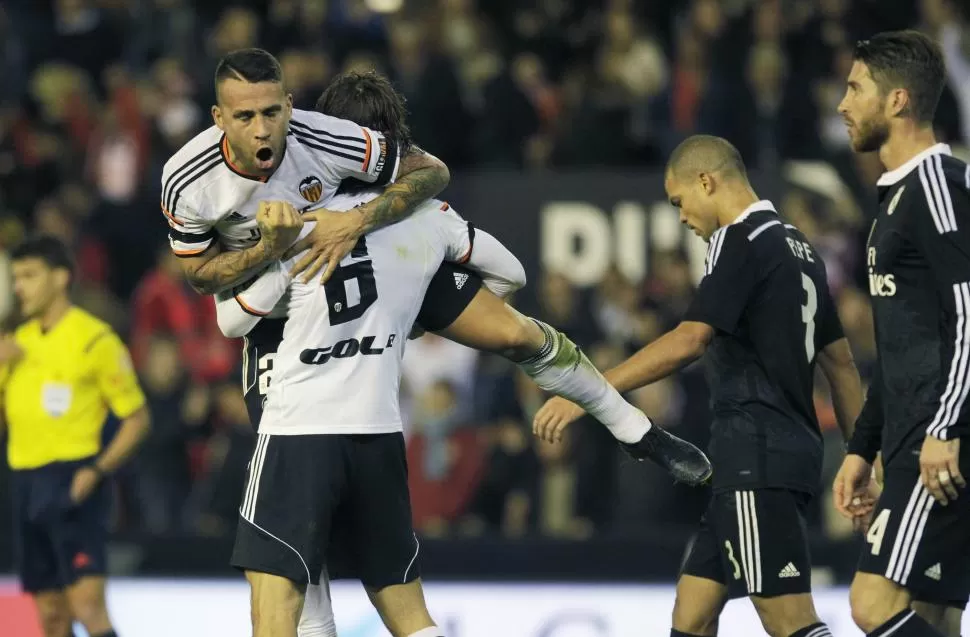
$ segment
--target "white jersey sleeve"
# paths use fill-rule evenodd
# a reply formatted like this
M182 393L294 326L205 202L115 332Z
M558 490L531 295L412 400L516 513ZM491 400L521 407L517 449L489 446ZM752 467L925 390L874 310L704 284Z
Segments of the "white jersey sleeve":
M525 285L526 279L524 268L519 260L493 236L477 228L459 215L446 203L442 203L439 208L443 214L439 220L439 226L446 249L445 261L462 264L481 275L485 286L493 293L503 299Z
M161 209L168 222L170 244L174 253L180 256L195 256L207 250L216 238L215 221L205 215L202 202L195 197L200 180L205 180L215 168L223 163L219 142L220 136L219 130L213 127L197 136L179 150L163 167L161 183Z
M399 151L396 142L379 133L350 121L333 117L316 112L294 109L290 124L289 134L294 136L304 146L325 154L329 160L323 164L336 181L353 178L378 186L393 182L396 177L399 164Z
M262 318L268 316L287 291L290 281L288 273L280 262L275 262L257 277L239 286L216 295L217 322L223 334L231 338L241 337L249 333Z

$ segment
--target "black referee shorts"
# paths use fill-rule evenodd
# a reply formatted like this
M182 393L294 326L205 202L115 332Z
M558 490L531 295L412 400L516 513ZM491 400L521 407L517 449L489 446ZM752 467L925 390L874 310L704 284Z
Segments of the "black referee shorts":
M12 491L14 507L14 551L17 570L24 590L31 592L61 590L73 584L81 577L92 575L105 575L106 568L107 521L110 495L104 481L88 499L76 505L70 499L70 486L76 470L90 463L91 458L78 461L53 463L34 469L12 471Z
M420 547L412 528L404 437L400 432L387 434L259 435L244 492L231 564L236 568L278 575L299 583L318 583L324 566L332 579L355 578L373 590L413 581L419 577L418 553Z

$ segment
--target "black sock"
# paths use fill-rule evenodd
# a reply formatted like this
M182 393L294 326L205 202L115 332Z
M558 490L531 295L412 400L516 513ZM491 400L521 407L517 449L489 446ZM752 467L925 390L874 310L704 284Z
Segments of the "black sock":
M670 637L702 637L704 636L699 636L688 633L682 632L672 628L670 632Z
M801 629L790 635L790 637L833 637L832 633L824 623L819 622Z
M118 637L117 633L113 630L109 630L108 632L102 633L95 635L91 635L91 637Z
M891 635L895 637L945 637L911 609L907 609L897 614L875 630L868 634L868 637L880 637L884 635Z

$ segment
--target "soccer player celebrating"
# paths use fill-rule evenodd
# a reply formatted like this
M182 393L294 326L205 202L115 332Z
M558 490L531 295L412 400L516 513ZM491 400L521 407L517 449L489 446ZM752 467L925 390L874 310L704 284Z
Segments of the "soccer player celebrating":
M681 221L709 243L705 272L692 305L680 325L604 375L621 393L660 380L705 354L713 411L711 453L714 492L678 582L671 637L716 636L720 612L729 598L749 596L771 637L827 637L832 634L816 615L810 591L810 565L804 514L820 483L823 445L813 403L814 370L817 362L830 384L840 427L846 435L862 407L861 385L827 285L824 265L813 247L795 227L782 223L770 201L759 200L749 183L740 154L724 139L698 135L683 142L673 153L666 168L665 187L671 204L680 209ZM560 438L563 428L583 414L582 408L556 397L541 407L533 422L537 435L549 441Z
M35 598L45 637L71 636L73 621L81 622L90 637L115 637L105 603L106 543L109 500L105 479L129 460L149 431L149 414L125 345L107 324L69 302L69 289L74 269L67 247L52 237L27 240L11 252L14 288L25 321L11 338L0 343L4 420L9 433L8 460L12 470L17 564L23 588ZM109 410L122 421L119 431L104 449L100 435Z
M416 221L432 226L450 218L468 229L469 240L461 246L461 260L484 273L487 290L481 290L481 279L469 272L444 267L436 274L417 317L421 325L465 344L503 353L515 361L542 386L580 401L601 418L634 456L654 458L682 480L696 484L708 478L710 465L698 449L659 430L640 412L621 399L568 338L545 325L522 316L499 299L524 284L524 273L517 259L491 236L464 223L446 203L431 201L419 208ZM418 567L411 546L410 516L393 516L394 506L384 506L386 535L379 543L382 549L353 549L367 538L352 519L333 518L335 538L353 538L355 545L336 551L345 564L347 555L382 552L388 564L368 560L349 569L364 581L393 634L409 635L401 626L430 624L417 579ZM260 421L263 397L279 380L277 348L282 331L279 320L259 318L281 298L288 286L287 265L277 264L233 294L222 295L218 304L220 326L232 336L246 335L246 391L252 419ZM348 74L335 79L317 105L324 113L352 118L399 141L403 145L410 145L403 101L387 80L375 74ZM381 297L371 272L374 267L353 262L341 265L325 287L332 310L358 321ZM334 345L316 351L321 365L331 365L331 359L348 358L364 351L364 342L359 345ZM361 301L349 307L343 304L343 281L346 276L357 278ZM377 195L372 191L356 198L337 197L330 205L339 209L359 204ZM408 588L382 586L389 568L397 580L405 562ZM403 477L374 489L375 493L399 493L407 478ZM300 635L310 622L306 606L301 619ZM360 244L350 256L365 257L366 247ZM389 547L404 546L397 559ZM325 607L317 603L314 611L322 616ZM396 597L408 603L388 603ZM375 356L372 344L365 349ZM327 624L322 618L313 625ZM291 336L295 327L286 328Z
M877 152L887 171L878 180L879 209L868 238L867 259L879 361L864 408L834 486L837 507L850 516L853 499L866 492L877 453L881 450L884 467L884 489L872 515L864 550L849 594L855 623L870 636L910 637L960 633L946 617L960 614L970 592L970 499L961 496L968 468L968 449L960 447L970 420L964 405L970 386L968 367L970 336L970 167L951 156L949 147L936 142L932 122L944 82L945 66L937 45L923 34L907 31L880 34L857 44L845 96L839 107L855 152Z

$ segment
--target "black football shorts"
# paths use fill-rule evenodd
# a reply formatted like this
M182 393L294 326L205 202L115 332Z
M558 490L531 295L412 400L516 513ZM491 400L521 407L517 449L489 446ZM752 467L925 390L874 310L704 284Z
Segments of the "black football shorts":
M413 531L407 477L405 444L402 433L381 434L259 435L249 469L242 500L231 564L236 568L278 575L299 583L319 583L324 565L332 579L352 577L373 589L410 582L419 577L418 541Z
M965 492L955 501L941 507L922 484L917 469L890 469L885 472L884 489L874 511L858 567L859 572L881 575L907 589L915 600L958 607L965 606L970 590L970 494ZM960 466L966 477L969 467Z
M461 314L471 302L483 284L481 277L469 269L450 263L442 263L429 285L415 323L427 331L440 331L450 326Z
M750 596L767 597L811 592L811 567L804 512L812 497L807 494L783 489L757 489L719 492L714 494L701 521L701 526L690 547L682 574L712 580L727 586L731 599Z

